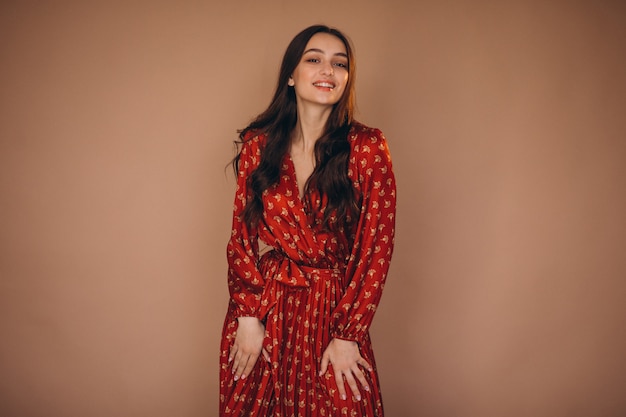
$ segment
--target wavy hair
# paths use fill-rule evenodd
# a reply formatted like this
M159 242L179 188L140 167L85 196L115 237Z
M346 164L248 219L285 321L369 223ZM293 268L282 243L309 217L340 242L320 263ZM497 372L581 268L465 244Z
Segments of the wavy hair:
M279 182L281 162L289 149L292 132L297 122L297 107L295 90L288 85L288 81L301 60L305 48L311 37L318 33L328 33L338 38L345 46L348 57L348 80L342 96L334 106L328 119L322 136L316 141L314 149L316 165L313 172L305 185L306 204L311 210L324 211L323 224L324 228L335 230L358 216L359 203L351 181L348 175L348 163L350 152L350 146L347 136L353 121L355 105L355 84L356 66L353 49L348 38L338 30L324 25L314 25L305 29L295 36L288 46L283 57L275 92L267 109L256 117L247 127L238 131L239 135L238 145L242 144L249 132L266 133L267 140L261 152L260 163L247 179L250 192L247 203L242 213L243 219L248 225L256 225L262 218L263 209L262 194L266 189ZM326 208L312 206L308 191L314 186L327 203ZM232 161L233 169L238 172L240 153Z

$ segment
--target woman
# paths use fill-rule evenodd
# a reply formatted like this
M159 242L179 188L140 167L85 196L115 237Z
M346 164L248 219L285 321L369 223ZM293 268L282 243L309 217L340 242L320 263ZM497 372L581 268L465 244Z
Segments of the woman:
M230 301L222 335L220 364L220 416L383 416L383 407L371 343L368 331L381 296L393 249L395 214L395 182L386 141L380 130L367 127L353 120L355 65L352 49L346 37L339 31L325 26L312 26L299 33L288 46L282 61L276 92L268 108L240 133L241 147L234 163L237 178L232 233L227 249Z

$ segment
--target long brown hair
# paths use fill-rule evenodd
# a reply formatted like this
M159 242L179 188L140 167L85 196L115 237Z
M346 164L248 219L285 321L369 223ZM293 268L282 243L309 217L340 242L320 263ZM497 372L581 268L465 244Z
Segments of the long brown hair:
M283 57L275 92L271 102L267 109L256 117L248 126L239 131L239 144L243 143L248 132L252 131L267 134L267 142L262 150L259 166L249 175L248 182L251 193L242 215L245 222L249 225L254 225L261 219L263 210L262 193L271 186L279 182L281 162L289 149L291 134L297 123L297 107L295 90L288 85L288 81L301 59L306 46L312 36L318 33L327 33L333 35L342 41L346 49L348 57L348 80L342 96L334 106L327 121L324 133L316 142L314 150L316 162L315 169L305 185L305 191L312 187L316 187L321 195L327 197L327 205L324 211L323 224L327 229L335 229L355 218L359 210L357 198L347 172L350 148L347 136L353 121L355 105L355 87L356 65L352 46L348 38L338 30L324 25L314 25L305 29L295 36L288 46ZM233 159L233 167L237 173L240 154ZM321 207L312 207L306 192L308 206L313 210L321 210Z

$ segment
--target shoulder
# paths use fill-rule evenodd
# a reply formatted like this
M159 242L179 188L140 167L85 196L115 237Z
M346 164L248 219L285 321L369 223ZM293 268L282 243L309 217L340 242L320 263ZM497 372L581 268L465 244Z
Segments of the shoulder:
M386 137L380 129L367 126L359 122L354 121L348 135L348 139L350 143L352 157L358 160L370 162L375 159L378 163L381 158L390 163L391 159Z
M251 158L255 159L260 157L262 149L266 141L266 134L260 131L256 130L248 130L245 134L240 144L240 149L239 151L240 157Z
M377 141L380 140L384 141L385 138L381 130L377 128L367 126L357 121L354 121L351 126L348 136L350 142L356 145L365 142L373 140Z
M242 141L237 142L238 151L237 158L236 157L239 175L247 175L257 168L260 162L262 149L266 140L266 136L264 133L256 131L247 131L241 140Z

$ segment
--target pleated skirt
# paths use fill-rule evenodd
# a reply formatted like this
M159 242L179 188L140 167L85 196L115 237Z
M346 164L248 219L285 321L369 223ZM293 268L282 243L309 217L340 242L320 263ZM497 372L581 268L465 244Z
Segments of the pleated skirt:
M340 398L331 364L324 375L319 376L322 355L331 340L331 313L343 294L342 275L336 270L305 268L310 286L293 286L271 279L267 281L263 298L270 304L266 319L266 336L263 344L272 359L268 362L261 354L249 376L235 382L228 357L237 329L237 321L233 313L234 306L230 306L224 324L220 349L220 416L270 417L328 417L349 416L383 417L382 400L376 366L369 336L359 345L361 355L373 366L373 371L362 369L371 390L366 391L359 385L361 400L354 398L348 385L344 382L348 398L344 401Z

